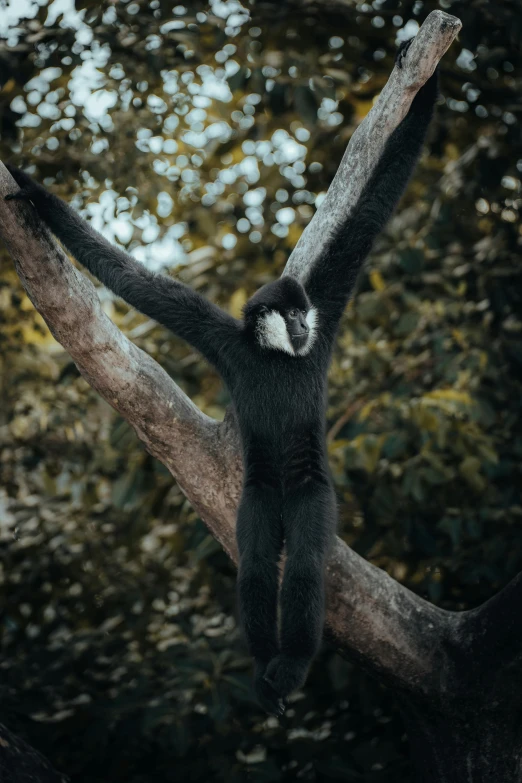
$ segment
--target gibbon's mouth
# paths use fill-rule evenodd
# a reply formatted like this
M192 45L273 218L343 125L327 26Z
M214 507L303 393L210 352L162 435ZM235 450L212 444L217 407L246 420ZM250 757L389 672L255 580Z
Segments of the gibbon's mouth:
M302 332L291 336L291 342L293 347L298 350L302 349L306 344L308 339L309 333L307 332Z

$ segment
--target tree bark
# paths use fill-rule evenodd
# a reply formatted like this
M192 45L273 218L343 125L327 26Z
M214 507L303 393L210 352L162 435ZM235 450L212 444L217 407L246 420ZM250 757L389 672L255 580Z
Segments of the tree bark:
M69 783L69 779L55 770L48 760L21 739L8 730L4 725L0 724L0 783Z
M395 691L402 705L412 745L412 755L418 781L444 783L448 781L522 783L518 691L521 658L518 614L520 577L489 603L472 612L454 613L436 608L354 553L338 538L327 566L327 603L326 634L340 653L354 659ZM84 377L131 424L151 454L163 461L221 546L236 561L235 518L241 486L242 471L239 442L233 414L230 410L221 424L203 415L155 362L131 343L102 312L94 286L72 265L27 204L0 199L0 234L9 250L26 291L54 335L72 357ZM395 68L375 105L354 134L325 199L294 249L284 272L304 279L319 252L324 239L351 212L390 134L406 114L414 96L429 77L461 27L458 19L436 10L427 17L408 53L402 69ZM13 180L0 163L0 197L17 189Z

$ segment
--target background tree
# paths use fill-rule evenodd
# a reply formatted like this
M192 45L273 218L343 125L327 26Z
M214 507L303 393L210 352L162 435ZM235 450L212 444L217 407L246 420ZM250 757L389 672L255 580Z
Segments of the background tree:
M57 351L14 280L10 263L4 273L2 478L5 593L4 667L10 670L3 701L16 713L11 716L58 765L87 779L164 779L181 757L185 774L210 779L241 779L254 773L262 779L404 778L402 730L388 696L328 651L285 726L272 725L247 701L248 664L239 645L231 647L234 573L161 470L81 380L65 355ZM81 163L81 192L96 202L89 210L124 242L162 238L147 255L190 253L186 279L236 311L250 291L280 270L320 192L328 186L349 135L390 71L395 32L433 6L417 4L325 14L318 2L292 20L261 4L252 22L239 6L216 4L203 20L203 5L176 12L134 3L88 7L84 18L58 19L44 8L39 19L10 27L3 97L3 142L28 164L38 159L38 177L62 175L67 199ZM516 113L519 89L515 5L450 8L464 19L463 50L443 62L443 91L446 96L425 168L379 246L346 324L331 375L332 458L342 502L344 540L412 588L451 609L483 601L521 567L515 527L520 511L517 356L518 194ZM185 349L139 317L122 315L120 321L138 343L154 354L197 403L213 416L227 404L217 380ZM232 91L225 103L204 94L210 78ZM179 182L178 197L171 204L172 181ZM104 295L103 307L114 313L114 303ZM130 178L140 193L124 192ZM102 180L111 168L111 188Z

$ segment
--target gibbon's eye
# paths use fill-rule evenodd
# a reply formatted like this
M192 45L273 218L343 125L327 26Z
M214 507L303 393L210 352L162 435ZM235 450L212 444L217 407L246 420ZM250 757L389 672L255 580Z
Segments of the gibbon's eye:
M293 309L289 312L289 316L292 318L296 318L298 316L298 312L297 309Z
M265 314L268 312L268 308L265 306L261 306L259 309L259 314Z

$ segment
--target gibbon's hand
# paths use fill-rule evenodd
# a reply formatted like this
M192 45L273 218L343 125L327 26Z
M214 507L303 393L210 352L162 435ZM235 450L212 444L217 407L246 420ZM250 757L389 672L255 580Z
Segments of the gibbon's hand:
M421 112L432 106L439 96L439 68L437 67L432 75L428 80L421 88L413 99L409 112ZM405 58L414 38L405 41L400 44L395 57L395 62L398 68L402 69Z
M403 61L408 50L411 44L414 39L414 36L408 40L401 42L396 53L395 58L395 62L398 67L402 69L403 65Z

